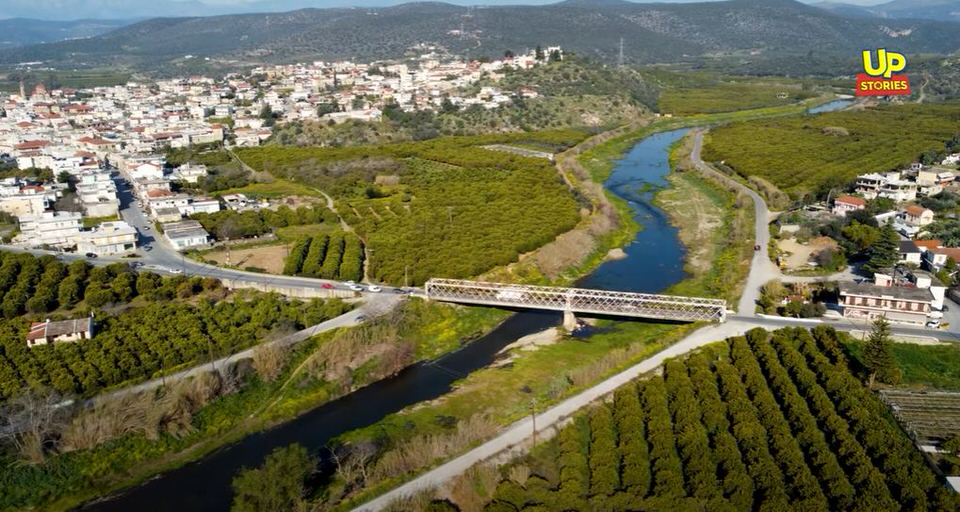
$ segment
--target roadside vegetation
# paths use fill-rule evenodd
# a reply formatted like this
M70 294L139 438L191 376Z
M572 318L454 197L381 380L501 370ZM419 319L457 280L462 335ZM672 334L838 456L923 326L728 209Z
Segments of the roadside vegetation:
M732 124L712 130L705 140L704 160L723 163L725 167L746 178L761 178L798 200L808 193L826 193L830 188L844 187L860 174L901 169L915 161L918 156L930 151L939 152L957 133L957 125L960 120L960 104L888 105L865 109L825 113L813 116L797 116Z
M414 299L405 302L392 312L357 327L327 332L288 348L273 346L257 349L251 359L143 393L96 399L88 407L49 408L67 397L44 388L33 389L3 404L0 427L27 425L16 435L4 436L0 461L0 510L20 510L36 506L46 510L68 510L85 501L140 482L159 472L177 467L257 431L287 421L308 410L395 373L417 361L435 357L483 333L506 316L502 311L430 304Z
M499 469L476 467L444 490L395 505L397 510L504 510L573 508L591 510L707 508L713 510L860 510L955 510L960 504L930 468L882 402L860 381L835 330L820 326L814 330L786 329L771 333L758 329L665 364L663 375L648 376L616 391L612 403L599 404L579 414L558 434L523 457Z

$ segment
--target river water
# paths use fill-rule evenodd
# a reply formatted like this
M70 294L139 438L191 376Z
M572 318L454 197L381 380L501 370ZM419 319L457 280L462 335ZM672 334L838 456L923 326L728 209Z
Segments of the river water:
M314 409L295 419L269 430L251 435L234 444L222 448L197 461L163 474L145 483L106 500L86 505L82 510L109 511L158 511L191 512L228 510L232 499L231 480L240 468L259 466L272 449L297 442L314 452L320 452L329 440L345 432L370 425L410 405L440 397L451 390L455 381L494 362L502 348L522 337L558 324L561 316L553 312L521 312L512 316L487 335L435 361L415 365L390 378L381 381ZM627 201L635 219L643 227L634 240L624 247L627 259L606 261L582 281L583 287L652 293L659 292L686 277L683 268L684 249L664 212L650 204L655 190L667 185L666 176L669 171L668 154L670 146L688 131L676 130L652 135L640 141L617 163L605 185L615 194Z

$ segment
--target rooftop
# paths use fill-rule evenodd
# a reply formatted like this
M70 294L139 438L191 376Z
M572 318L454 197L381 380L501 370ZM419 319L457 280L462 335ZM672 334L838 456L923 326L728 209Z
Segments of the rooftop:
M932 294L928 288L904 287L897 286L889 287L879 286L868 283L841 282L839 287L841 295L851 295L881 298L890 298L903 300L927 302L933 300Z

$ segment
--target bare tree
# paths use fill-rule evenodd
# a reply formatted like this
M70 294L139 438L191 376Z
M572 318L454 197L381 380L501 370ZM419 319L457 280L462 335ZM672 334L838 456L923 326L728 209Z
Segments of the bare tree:
M67 408L62 406L65 400L63 396L53 391L30 389L11 399L0 411L0 435L13 444L23 461L29 464L42 464L45 459L45 447L55 433L60 432Z
M343 444L330 448L331 457L336 467L337 474L345 483L348 488L355 484L362 489L368 481L369 473L372 463L378 452L376 445L372 442L366 441L347 445Z
M259 376L266 382L272 382L279 376L283 369L287 359L287 352L285 348L281 347L277 344L264 344L257 347L253 353L252 365Z

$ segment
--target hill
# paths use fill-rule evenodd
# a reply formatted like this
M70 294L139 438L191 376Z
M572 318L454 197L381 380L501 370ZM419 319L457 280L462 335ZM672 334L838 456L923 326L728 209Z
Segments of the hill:
M437 44L469 57L498 57L506 50L521 51L539 44L559 44L582 55L609 62L616 61L621 36L627 63L677 61L705 55L735 55L747 60L763 59L767 55L805 55L809 53L851 56L862 48L888 46L909 52L946 53L960 47L960 33L952 23L933 21L907 21L848 18L791 0L742 0L681 4L638 4L607 0L600 1L576 0L552 5L464 7L440 3L414 3L382 8L304 9L283 13L152 19L89 39L36 45L0 51L0 65L41 60L50 65L124 65L173 71L170 62L183 62L186 55L237 62L289 62L311 59L344 59L367 60L396 57L421 43Z
M48 42L52 42L91 37L107 33L117 28L133 23L133 20L95 20L91 19L68 21L52 21L20 18L0 19L0 48L7 48Z
M874 6L859 6L836 2L824 2L813 5L842 15L899 19L922 19L960 21L960 0L892 0L894 1Z

